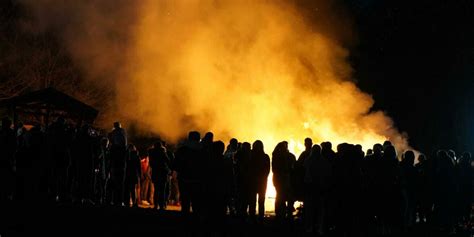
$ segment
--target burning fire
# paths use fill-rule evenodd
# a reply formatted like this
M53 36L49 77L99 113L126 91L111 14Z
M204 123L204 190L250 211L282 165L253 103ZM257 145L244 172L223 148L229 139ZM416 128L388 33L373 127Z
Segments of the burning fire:
M65 34L66 45L91 78L102 78L104 72L114 77L112 82L116 89L116 102L118 112L110 117L137 122L144 131L152 131L171 141L176 141L190 130L213 131L217 138L227 142L231 137L250 142L259 139L264 142L266 152L270 155L277 142L287 140L291 150L297 157L303 149L304 137L311 137L315 143L330 141L335 145L342 142L361 144L366 149L389 138L400 149L408 148L406 140L393 126L391 119L379 111L370 111L373 104L371 96L362 92L351 79L352 70L347 61L348 52L328 29L345 29L337 22L330 21L332 12L315 8L313 14L320 20L310 20L291 1L219 0L187 0L99 1L71 2L57 1L57 4L38 4L34 1L24 1L36 8L39 15L51 19L52 24L63 15L68 18L81 17L81 20L71 20ZM275 192L270 177L267 196L274 196ZM75 14L64 14L70 10Z
M213 131L219 139L227 141L232 137L251 142L257 139L264 141L267 154L271 153L278 141L287 140L292 151L297 157L303 148L302 140L306 137L311 137L317 142L329 140L336 144L343 142L359 143L367 148L388 138L404 141L392 127L391 120L379 112L369 112L373 102L370 96L361 92L350 79L351 69L346 60L348 52L334 41L317 31L289 4L277 1L150 1L143 1L139 10L140 19L134 32L135 40L127 55L129 59L127 85L118 87L119 97L125 116L140 121L144 128L151 129L171 139L176 139L192 129ZM267 196L274 197L276 192L269 177Z
M370 96L360 91L350 79L351 69L346 60L347 51L330 38L315 30L317 28L305 20L292 5L277 1L157 1L141 1L138 10L140 18L133 29L133 39L124 55L128 58L122 84L117 84L118 102L122 116L139 122L143 129L150 129L171 140L175 140L192 130L213 131L219 139L226 141L232 137L251 142L257 139L263 140L269 154L277 142L287 139L292 150L297 153L303 149L301 142L305 137L312 137L315 141L350 142L362 144L366 148L387 138L404 145L405 141L392 126L392 121L381 112L369 112L373 102Z

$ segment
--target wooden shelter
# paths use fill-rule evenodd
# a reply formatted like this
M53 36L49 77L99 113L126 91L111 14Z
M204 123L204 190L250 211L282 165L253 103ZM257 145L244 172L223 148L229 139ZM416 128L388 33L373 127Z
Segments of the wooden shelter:
M93 123L98 114L98 110L72 97L53 88L47 88L0 101L0 108L4 109L7 115L13 119L15 124L19 121L21 121L25 124L30 124L37 123L47 125L57 117L61 116L70 121L77 124L81 124L84 122L91 124Z

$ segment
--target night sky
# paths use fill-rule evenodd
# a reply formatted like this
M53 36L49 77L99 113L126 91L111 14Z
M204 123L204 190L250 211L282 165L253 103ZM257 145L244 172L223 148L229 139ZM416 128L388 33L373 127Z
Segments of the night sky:
M394 0L374 1L347 1L346 5L354 20L357 43L351 47L351 62L355 70L355 77L360 88L375 98L375 109L383 110L393 119L400 130L408 133L410 144L421 151L429 153L438 148L454 149L458 152L474 149L474 115L473 110L474 80L474 1L443 1L439 0L403 1Z

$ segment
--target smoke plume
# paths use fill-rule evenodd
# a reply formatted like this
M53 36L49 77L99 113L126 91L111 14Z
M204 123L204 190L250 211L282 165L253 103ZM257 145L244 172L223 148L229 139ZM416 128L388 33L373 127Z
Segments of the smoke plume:
M304 137L311 137L317 142L329 140L336 144L342 142L360 143L367 149L373 144L389 139L401 149L408 148L407 140L395 129L391 120L383 112L370 110L373 104L371 96L359 90L351 77L352 69L347 60L348 52L342 45L349 34L347 21L343 20L322 1L306 5L297 1L237 0L186 0L180 1L158 0L110 0L92 1L22 0L33 20L27 24L36 30L48 29L59 33L74 60L84 72L86 79L103 86L113 87L115 94L113 101L114 112L109 111L104 115L111 120L119 119L127 123L136 122L142 131L151 131L174 143L190 130L213 131L219 139L227 140L232 137L251 142L258 138L264 141L268 153L278 141L289 140L293 150L300 150Z

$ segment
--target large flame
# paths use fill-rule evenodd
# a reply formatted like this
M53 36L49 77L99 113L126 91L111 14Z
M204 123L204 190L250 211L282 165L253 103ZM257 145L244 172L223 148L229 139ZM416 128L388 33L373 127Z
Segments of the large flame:
M351 79L351 68L347 61L348 52L338 42L321 30L323 23L325 28L343 28L336 22L309 22L290 1L230 0L181 0L106 1L96 5L89 3L69 3L80 7L65 7L52 11L35 1L23 0L44 12L44 18L54 13L85 9L85 13L64 14L73 18L79 16L85 23L72 22L65 35L67 45L92 79L105 72L113 72L117 98L117 115L125 120L138 122L142 130L150 130L172 141L176 141L190 130L213 131L217 139L227 141L232 137L251 142L259 138L264 142L267 154L271 152L278 141L288 140L291 149L297 157L303 148L302 141L305 137L311 137L316 142L331 141L335 144L346 142L362 144L365 149L388 138L402 149L407 147L406 140L393 128L391 120L381 112L370 112L373 102L372 98L358 89ZM268 196L274 196L274 188L269 181ZM114 35L123 36L127 39L119 41ZM61 1L55 1L59 5L69 5Z
M145 126L173 140L183 135L190 129L210 130L226 141L232 137L251 142L261 138L270 154L277 141L288 140L292 151L299 154L304 146L300 141L309 136L318 142L328 140L338 143L347 141L362 144L365 148L394 136L390 120L380 113L368 113L373 103L371 97L362 92L349 79L351 70L346 61L347 51L321 33L313 30L291 5L266 1L143 1L140 11L141 18L137 24L133 46L129 52L128 85L119 87L120 97L126 116L141 122ZM270 176L267 196L275 197L275 192Z

